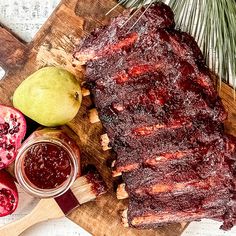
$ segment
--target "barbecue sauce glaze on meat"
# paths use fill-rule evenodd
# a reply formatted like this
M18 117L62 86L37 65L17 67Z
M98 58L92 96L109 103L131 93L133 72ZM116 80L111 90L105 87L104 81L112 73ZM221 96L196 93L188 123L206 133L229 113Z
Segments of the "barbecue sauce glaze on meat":
M138 228L153 228L173 222L184 222L208 218L223 221L222 229L228 230L236 223L235 186L236 164L235 146L236 139L224 133L223 121L227 118L227 114L218 95L210 72L205 63L202 53L193 38L186 33L174 29L174 15L170 8L161 2L153 5L148 9L142 8L139 13L134 15L128 23L124 24L130 16L131 11L125 11L124 14L112 20L110 24L95 30L77 46L74 56L80 64L86 64L86 79L101 120L110 140L110 144L116 154L117 158L113 173L122 173L129 197L128 220L130 226ZM142 13L143 15L134 27L131 27Z

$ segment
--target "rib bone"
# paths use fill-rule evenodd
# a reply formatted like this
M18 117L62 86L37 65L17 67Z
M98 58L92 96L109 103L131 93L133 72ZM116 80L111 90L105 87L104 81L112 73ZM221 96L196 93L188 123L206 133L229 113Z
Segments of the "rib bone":
M90 95L90 91L87 89L82 87L81 90L82 96L85 97Z
M117 189L117 199L121 200L124 199L128 198L128 194L126 190L125 189L125 184L123 183L119 185Z
M109 138L107 134L103 134L102 136L101 134L101 144L102 148L104 151L109 150L112 148L110 147L109 146Z
M121 215L122 221L123 226L127 228L129 227L128 218L128 209L125 209L122 213Z
M100 122L100 121L97 110L94 108L90 110L89 113L89 119L92 124L99 122Z

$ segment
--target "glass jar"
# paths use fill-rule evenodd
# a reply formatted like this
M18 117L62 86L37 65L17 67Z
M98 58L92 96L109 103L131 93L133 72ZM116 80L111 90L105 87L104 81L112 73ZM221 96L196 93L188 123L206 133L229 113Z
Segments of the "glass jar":
M44 129L37 130L24 142L18 152L15 163L15 175L19 183L25 191L34 196L42 198L57 197L61 195L67 191L73 183L78 175L80 175L80 153L79 148L74 140L68 135L66 131L59 128L42 128Z

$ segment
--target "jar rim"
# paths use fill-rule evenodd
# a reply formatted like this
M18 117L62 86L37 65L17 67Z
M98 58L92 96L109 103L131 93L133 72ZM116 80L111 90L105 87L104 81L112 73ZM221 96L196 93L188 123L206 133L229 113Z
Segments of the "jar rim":
M19 184L23 187L23 189L31 195L36 196L34 197L46 198L57 197L65 193L71 186L75 180L77 176L78 170L78 158L75 154L70 146L64 141L63 140L56 137L42 137L38 136L40 137L35 137L35 139L33 140L29 140L28 142L24 142L20 149L18 151L15 162L15 175L17 179ZM51 189L43 189L39 188L32 183L30 181L25 174L22 165L24 163L25 157L26 152L33 146L40 143L50 143L61 147L69 154L71 167L71 171L70 175L62 184L55 188Z

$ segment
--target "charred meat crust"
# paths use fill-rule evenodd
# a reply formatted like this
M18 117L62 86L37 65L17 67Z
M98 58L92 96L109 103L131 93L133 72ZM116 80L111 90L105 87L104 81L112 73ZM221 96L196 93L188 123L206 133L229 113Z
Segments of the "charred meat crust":
M129 22L125 24L127 20L133 12L127 11L122 15L112 20L109 25L96 29L77 46L74 55L79 64L86 65L86 79L100 119L106 131L110 141L110 145L117 156L113 171L116 174L122 173L126 191L129 198L129 203L127 219L130 227L141 228L154 228L169 223L184 222L209 218L223 221L222 229L228 230L236 223L235 191L236 163L236 138L225 134L223 122L227 117L227 113L224 108L215 88L211 73L195 40L188 34L174 29L174 15L170 8L164 4L159 2L147 9L143 8L131 18ZM132 27L142 12L144 13L136 25Z

